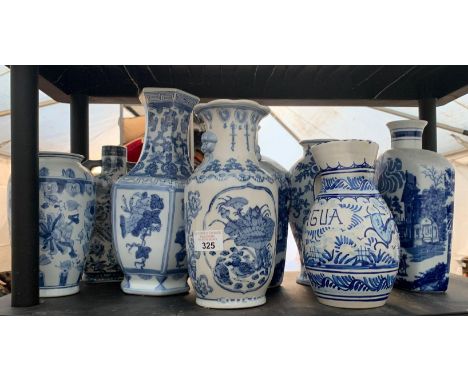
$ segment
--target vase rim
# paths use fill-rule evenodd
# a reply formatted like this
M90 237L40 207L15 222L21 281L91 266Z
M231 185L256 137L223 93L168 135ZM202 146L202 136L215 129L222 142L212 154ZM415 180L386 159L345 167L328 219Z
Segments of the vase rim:
M302 145L306 145L314 143L317 144L325 143L335 141L337 141L337 139L330 139L324 138L322 139L305 139L299 140L299 144Z
M194 107L194 113L198 113L203 110L207 108L226 107L243 107L241 106L252 108L258 110L262 112L266 115L270 113L270 107L262 105L255 101L244 99L235 100L229 99L218 99L216 100L210 101L206 103L200 103Z
M334 140L330 140L326 142L320 143L317 145L316 146L320 145L333 144L337 144L342 145L348 143L366 143L377 146L378 148L378 143L375 142L370 140L362 139L338 139Z
M333 168L337 166L345 166L347 163L355 165L361 163L366 163L373 166L374 163L377 156L379 146L377 143L370 140L350 139L340 140L315 145L311 148L312 154L315 160L321 169L329 168Z
M414 129L424 129L428 122L424 120L414 119L409 119L405 120L398 120L389 122L386 124L387 126L390 130L399 128Z
M51 157L59 157L72 159L77 160L81 163L83 161L85 157L83 155L75 153L71 153L54 151L40 151L38 155L40 158Z
M119 145L105 145L101 147L101 152L103 156L126 156L127 154L127 149L125 146Z
M182 90L175 88L170 88L150 87L146 87L141 90L141 91L139 95L139 99L142 104L144 104L144 98L145 94L169 93L184 95L195 100L197 104L200 100L200 98L192 94Z

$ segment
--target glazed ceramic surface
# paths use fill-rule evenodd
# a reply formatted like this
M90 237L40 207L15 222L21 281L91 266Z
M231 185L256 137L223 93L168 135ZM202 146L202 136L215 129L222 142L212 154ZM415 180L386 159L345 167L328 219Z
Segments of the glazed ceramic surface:
M187 93L174 89L144 88L140 98L146 109L146 132L143 150L138 163L126 176L120 178L115 184L112 191L113 215L113 237L118 259L125 276L121 286L123 291L130 294L165 295L188 292L183 205L183 189L192 171L188 155L187 134L193 107L200 99Z
M126 174L126 148L122 146L102 146L102 169L101 173L95 177L96 187L96 221L92 236L89 254L86 259L85 270L85 278L87 282L121 281L123 278L123 273L117 261L112 240L111 197L111 189L113 184L122 176Z
M39 195L40 208L39 213L39 238L40 242L39 255L39 274L40 296L45 297L65 296L79 292L79 282L82 276L86 256L89 250L90 239L93 229L95 214L95 185L91 173L79 163L84 159L81 155L75 154L40 152L39 157L39 177L40 182Z
M304 263L312 287L319 301L324 304L344 308L370 308L380 306L384 304L393 286L398 268L399 252L399 240L396 225L386 204L374 185L374 164L378 148L376 142L351 140L325 143L312 147L312 153L320 169L321 187L304 228Z
M266 302L265 294L273 276L275 264L278 187L273 177L261 168L255 153L258 121L269 113L269 109L251 101L219 100L195 106L195 113L203 120L206 130L202 138L202 149L205 154L204 160L191 177L185 191L186 236L187 242L189 274L197 295L196 303L204 307L221 308L241 308L257 306ZM196 250L195 233L219 230L222 238L220 250Z
M270 287L276 287L281 285L284 274L288 233L288 220L290 204L290 190L291 186L288 171L279 164L273 160L260 154L260 149L258 146L257 157L259 159L260 167L269 173L275 180L278 186L278 212L277 231L277 237L275 263L275 267L273 277L270 284Z
M392 139L392 149L387 151L379 158L376 174L379 189L392 212L397 223L401 242L400 265L395 286L414 291L442 292L447 289L450 263L454 201L454 169L446 159L434 152L422 149L422 133L427 121L413 121L407 120L388 123Z
M311 148L316 145L322 143L328 142L331 140L319 139L315 140L303 140L300 143L304 150L304 156L297 162L293 166L290 170L290 176L291 190L290 194L291 200L291 204L289 214L289 220L293 234L299 253L301 265L301 271L299 276L295 282L305 285L310 285L304 266L303 257L303 246L302 242L303 232L303 228L311 210L315 198L314 183L315 185L315 190L320 190L320 178L316 178L319 172L319 168L312 156Z

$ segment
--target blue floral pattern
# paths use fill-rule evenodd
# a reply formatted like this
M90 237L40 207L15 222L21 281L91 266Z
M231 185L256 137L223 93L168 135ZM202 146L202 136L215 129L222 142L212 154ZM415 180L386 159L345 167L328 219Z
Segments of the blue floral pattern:
M125 195L122 195L122 209L128 215L120 215L120 225L122 237L125 238L128 233L140 240L137 242L127 243L126 246L130 252L134 252L135 259L134 266L140 269L144 269L147 260L152 249L146 243L146 238L154 232L160 232L162 225L160 215L161 211L164 207L163 199L157 194L148 194L148 192L137 192L127 201Z
M271 174L279 186L278 193L278 210L277 233L277 237L275 261L275 268L270 287L280 286L283 279L285 263L288 236L290 200L291 186L289 175L287 171L278 164L270 159L261 156L259 146L257 149L261 167Z
M83 270L86 256L89 250L89 243L94 224L95 214L95 202L94 198L95 186L91 176L86 173L86 169L77 164L77 169L66 167L60 167L60 161L65 157L67 162L69 155L65 154L61 155L55 154L53 158L40 156L40 175L39 200L40 204L39 217L39 280L42 296L49 297L49 291L54 291L52 295L65 295L69 292L59 292L73 287L77 289Z
M276 236L278 189L275 179L262 168L255 155L258 121L268 113L268 109L250 101L215 101L204 105L198 105L194 111L201 118L205 132L202 137L202 149L205 155L203 162L191 177L185 191L187 246L190 278L197 292L197 304L208 307L221 308L237 308L260 305L265 302L265 293L273 276ZM216 237L214 249L195 251L193 239L194 234L199 232Z
M222 251L213 268L214 280L224 289L235 292L246 293L257 289L263 286L269 278L272 267L273 258L271 241L275 230L275 222L271 217L271 211L267 205L250 207L247 198L225 194L214 199L211 204L215 204L220 218L210 222L207 227L211 227L216 223L221 223L224 227L224 232L227 240L236 244L227 250Z
M146 129L145 140L139 161L127 175L120 178L113 187L113 209L114 229L113 234L118 260L126 277L120 288L125 292L131 294L158 295L167 295L185 293L189 288L187 281L187 266L186 237L184 233L184 203L183 196L184 188L192 171L188 150L188 133L192 110L199 98L176 89L166 89L144 88L140 97L146 112Z
M290 181L291 185L290 194L290 198L289 221L296 244L299 252L301 263L301 273L296 281L302 284L308 284L309 282L303 266L303 244L302 246L303 229L312 206L315 197L314 192L314 182L319 170L317 165L311 154L311 148L315 143L304 143L304 156L290 169Z

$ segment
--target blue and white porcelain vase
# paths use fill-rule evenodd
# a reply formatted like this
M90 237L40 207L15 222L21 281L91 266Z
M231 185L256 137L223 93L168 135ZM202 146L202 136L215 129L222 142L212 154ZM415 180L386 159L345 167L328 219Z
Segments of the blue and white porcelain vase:
M401 245L400 265L395 286L413 291L432 292L443 292L448 288L454 206L454 170L450 162L437 153L422 149L422 134L427 122L420 120L404 120L387 123L392 141L392 148L384 153L379 159L376 168L376 177L379 189L393 214L398 227Z
M196 105L194 112L203 120L206 130L202 137L202 149L205 155L202 163L193 174L185 190L185 213L189 274L197 295L196 304L206 307L227 309L253 307L266 303L265 294L273 276L275 266L278 187L273 177L260 167L255 151L259 121L269 113L269 109L252 101L215 100L206 104Z
M321 189L316 198L304 229L304 263L313 290L319 301L326 305L344 308L371 308L383 305L386 301L395 281L399 259L399 239L396 225L385 202L377 190L374 181L374 164L379 146L371 141L345 140L316 145L310 150L320 169Z
M146 112L146 134L142 153L137 164L127 175L122 177L114 184L112 192L113 224L113 238L118 260L124 273L124 279L120 285L124 293L147 295L167 295L183 293L188 291L183 202L183 190L192 171L188 151L188 130L193 108L200 101L197 97L176 89L144 88L140 97Z
M39 255L39 275L40 297L54 297L70 295L79 292L79 283L83 273L85 258L89 251L91 234L93 229L95 216L95 184L90 171L81 165L83 155L53 152L39 152L39 201L40 205L39 216L39 238L40 242Z
M289 172L290 173L291 193L290 191L291 203L289 213L289 220L294 238L299 252L301 266L301 270L296 282L303 285L310 285L304 266L303 257L303 246L302 242L303 232L303 228L311 210L315 197L315 193L314 188L320 191L320 184L318 175L319 169L311 153L311 148L316 145L322 143L329 142L329 139L312 139L310 140L303 140L299 142L303 148L304 152L303 157L293 165Z
M265 156L261 155L260 148L257 144L257 158L260 164L260 167L269 173L275 180L278 186L278 219L276 223L277 225L277 237L275 263L275 267L273 277L270 284L270 288L276 287L280 286L283 280L285 265L288 234L288 222L290 203L290 190L291 186L288 171L275 161Z
M121 146L102 146L101 173L95 177L96 187L96 216L95 225L91 239L90 250L86 259L85 270L85 281L93 283L119 281L123 280L123 273L117 261L112 240L111 197L111 189L113 184L122 176L126 174L127 151L125 147Z

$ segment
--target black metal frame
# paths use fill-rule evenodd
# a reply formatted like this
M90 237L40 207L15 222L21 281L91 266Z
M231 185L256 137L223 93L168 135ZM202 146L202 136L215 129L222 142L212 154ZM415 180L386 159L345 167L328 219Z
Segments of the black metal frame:
M12 193L11 203L12 213L12 269L13 275L12 306L17 307L32 306L39 303L38 268L38 251L39 241L38 218L39 205L38 188L38 66L11 66L11 121L12 171L11 175ZM87 95L81 94L75 94L70 96L70 125L71 151L89 157L89 99ZM437 151L436 118L436 110L437 100L433 98L419 100L419 117L428 121L423 138L423 148Z
M437 121L436 114L437 100L434 98L427 98L419 101L419 119L424 120L428 122L424 130L422 140L422 145L423 149L431 150L432 151L437 152L437 127L436 125Z
M11 223L12 273L12 306L17 307L31 306L39 303L39 258L38 254L39 237L38 148L39 139L38 130L38 66L12 66L11 71Z
M71 152L83 155L85 159L89 159L89 99L87 95L79 94L75 94L71 96L70 109L70 142Z

